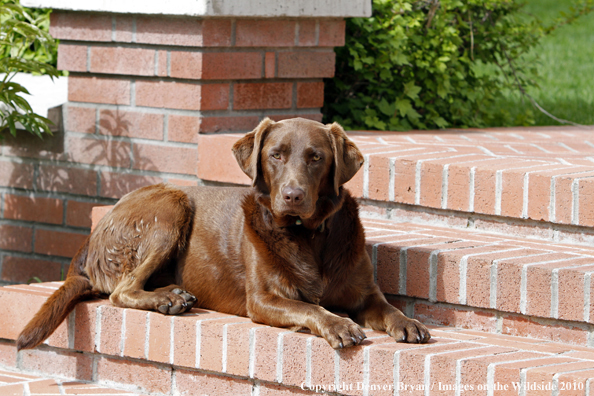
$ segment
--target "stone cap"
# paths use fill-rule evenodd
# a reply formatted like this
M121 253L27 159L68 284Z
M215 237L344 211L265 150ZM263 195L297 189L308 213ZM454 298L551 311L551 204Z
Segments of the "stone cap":
M21 4L26 7L91 12L99 12L185 16L206 17L343 17L366 17L371 16L371 0L286 0L282 1L274 0L176 0L174 4L160 0L110 0L92 1L70 0L22 0Z

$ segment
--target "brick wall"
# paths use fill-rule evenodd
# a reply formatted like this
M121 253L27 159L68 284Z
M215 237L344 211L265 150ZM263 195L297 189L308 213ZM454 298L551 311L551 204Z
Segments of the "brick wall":
M26 282L32 277L38 277L43 280L60 279L67 269L69 260L85 237L91 224L89 214L92 207L101 204L111 203L113 200L102 198L97 194L97 167L67 161L68 155L63 148L64 134L60 133L53 138L42 141L24 133L17 138L7 137L0 148L0 282Z
M337 18L252 19L133 16L53 11L50 33L59 40L58 69L70 71L68 101L63 107L65 131L43 141L26 136L5 140L0 153L0 283L25 282L35 275L45 281L59 279L67 270L69 261L89 230L91 206L111 204L125 193L142 186L164 181L184 185L201 183L197 173L199 133L234 132L250 131L265 115L277 120L297 116L320 120L323 101L323 78L334 75L334 46L344 45L344 20Z

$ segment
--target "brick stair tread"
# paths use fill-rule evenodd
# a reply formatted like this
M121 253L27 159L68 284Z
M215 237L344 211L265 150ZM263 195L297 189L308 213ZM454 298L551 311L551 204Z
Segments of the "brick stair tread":
M594 271L594 248L587 246L532 240L511 235L507 236L435 226L376 219L364 219L368 251L376 269L376 280L384 293L420 298L433 302L454 304L476 308L491 309L503 313L512 313L541 318L557 319L586 324L594 323L594 308L590 299L593 284L589 280Z
M139 393L103 386L90 382L71 381L52 377L45 375L34 375L18 370L4 370L0 369L0 394L4 395L19 396L29 396L42 395L63 394L93 396L137 396Z
M419 206L428 208L548 222L552 224L593 226L594 220L588 197L594 193L594 139L590 139L594 127L531 127L532 128L478 129L396 133L384 132L349 132L349 136L357 143L367 161L366 165L347 186L358 197L379 201ZM248 180L235 164L230 148L239 135L233 134L199 135L199 152L198 175L201 179L234 183L247 184Z
M158 313L112 307L106 299L79 303L75 311L47 342L38 349L21 352L18 360L13 341L24 324L60 283L0 287L0 315L14 318L12 324L0 328L0 364L4 369L93 382L102 386L117 384L120 388L157 394L172 394L173 390L180 391L191 385L200 387L201 381L216 380L237 390L234 394L250 394L254 387L262 394L314 394L300 389L315 385L342 386L338 393L361 395L365 394L392 395L393 391L381 389L393 385L451 387L464 385L476 388L485 386L513 388L514 381L531 387L537 384L581 387L574 394L586 394L594 377L594 348L583 346L448 327L431 326L432 342L424 345L396 343L384 333L366 330L368 338L361 346L338 351L333 350L323 339L304 333L299 333L252 323L249 319L200 309L178 316L165 316Z

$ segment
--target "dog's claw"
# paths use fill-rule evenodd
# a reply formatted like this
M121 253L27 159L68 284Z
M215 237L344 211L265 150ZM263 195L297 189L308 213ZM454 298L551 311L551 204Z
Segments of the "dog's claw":
M158 311L163 314L166 314L168 309L166 305L162 305L158 307Z

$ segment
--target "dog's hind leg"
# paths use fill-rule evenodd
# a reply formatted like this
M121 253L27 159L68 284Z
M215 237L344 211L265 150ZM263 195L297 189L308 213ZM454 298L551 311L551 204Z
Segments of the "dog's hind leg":
M110 300L114 305L127 308L131 308L147 310L154 310L166 314L179 314L191 309L196 300L192 294L185 291L176 285L172 285L152 291L148 291L144 290L144 286L149 277L161 263L163 259L159 254L152 252L143 262L131 272L123 276L114 291L110 296Z
M193 207L187 196L181 191L169 186L157 185L138 190L124 197L101 222L92 236L88 271L96 289L110 294L110 300L114 305L125 308L132 308L158 311L165 314L178 314L190 309L196 300L195 297L177 287L171 287L167 267L185 248L193 216ZM154 283L169 287L149 291Z

